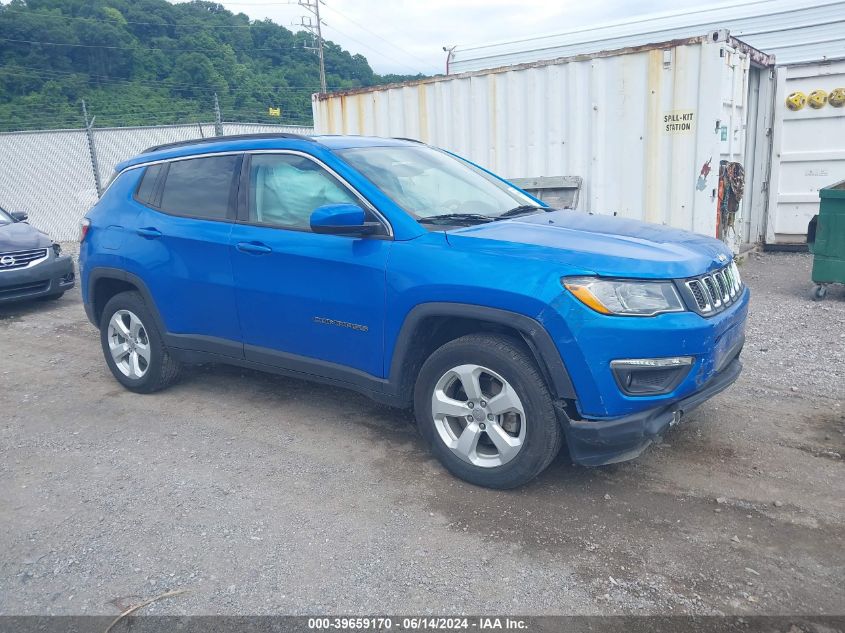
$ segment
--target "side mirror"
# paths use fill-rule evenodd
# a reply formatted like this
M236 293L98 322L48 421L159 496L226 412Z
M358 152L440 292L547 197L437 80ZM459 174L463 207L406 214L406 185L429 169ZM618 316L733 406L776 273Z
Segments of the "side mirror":
M18 211L14 212L10 212L11 218L16 222L25 222L28 218L28 214L25 212Z
M330 204L319 207L310 215L310 226L313 233L344 235L354 236L359 235L369 235L380 232L381 224L377 222L367 222L365 211L359 206L352 204Z

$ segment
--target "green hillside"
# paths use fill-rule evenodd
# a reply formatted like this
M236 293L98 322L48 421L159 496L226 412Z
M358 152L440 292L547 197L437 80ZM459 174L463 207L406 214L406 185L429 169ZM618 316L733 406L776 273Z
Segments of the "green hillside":
M14 0L0 7L0 130L78 127L81 123L80 100L84 98L97 126L149 125L213 120L213 94L218 93L224 120L311 125L310 95L319 90L319 69L309 33L293 32L270 21L251 21L247 15L232 13L219 4L203 1L175 4L160 0ZM328 40L324 49L328 90L372 85L408 78L404 76L381 77L374 73L364 55L350 53ZM268 116L269 108L281 108L281 118Z

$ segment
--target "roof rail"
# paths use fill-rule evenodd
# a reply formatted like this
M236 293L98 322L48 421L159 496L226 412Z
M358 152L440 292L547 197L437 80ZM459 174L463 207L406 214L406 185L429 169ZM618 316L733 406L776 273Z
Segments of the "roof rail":
M292 133L281 133L270 132L266 133L262 133L231 135L218 136L187 140L157 145L146 148L142 153L147 153L165 149L169 149L198 144L202 144L242 140L251 140L281 138L290 139L305 140L312 141L311 137Z
M406 137L391 137L395 140L400 140L421 144L425 144L424 142L418 139Z

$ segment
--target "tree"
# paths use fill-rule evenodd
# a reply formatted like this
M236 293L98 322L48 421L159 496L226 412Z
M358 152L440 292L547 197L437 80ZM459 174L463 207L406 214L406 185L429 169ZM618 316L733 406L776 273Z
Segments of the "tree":
M319 90L318 56L305 46L312 43L309 34L291 31L268 20L252 21L243 13L233 14L218 3L202 0L173 4L164 0L14 0L0 7L0 130L78 125L80 99L85 99L99 126L211 121L213 93L218 93L224 119L311 124L311 93ZM388 79L375 74L364 55L352 54L330 41L325 42L325 66L330 90L384 84ZM282 119L267 116L267 107L282 108ZM408 76L389 76L390 80L401 81Z

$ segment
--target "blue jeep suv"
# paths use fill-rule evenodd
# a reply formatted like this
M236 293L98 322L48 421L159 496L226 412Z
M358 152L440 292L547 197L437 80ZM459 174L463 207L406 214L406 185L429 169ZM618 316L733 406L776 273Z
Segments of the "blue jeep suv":
M149 394L175 382L184 363L224 362L347 387L399 408L414 408L419 430L448 471L475 484L500 488L516 487L538 475L565 445L575 463L600 465L634 458L686 413L733 382L738 377L749 296L727 246L709 237L626 219L554 209L480 167L447 152L410 140L359 137L268 134L206 139L157 147L121 164L101 199L84 220L80 260L84 303L89 319L100 331L105 360L116 379L130 390Z

